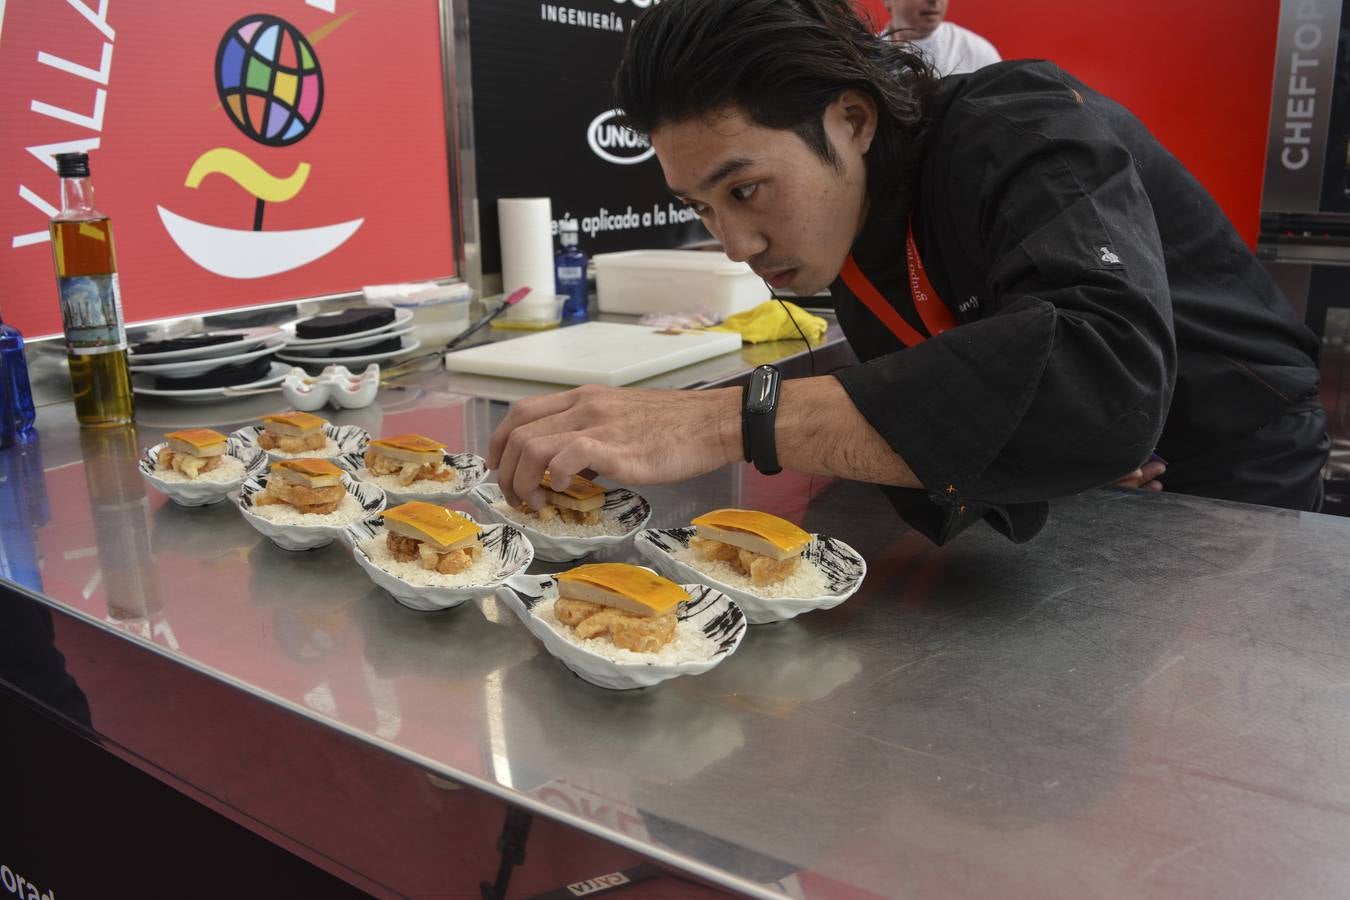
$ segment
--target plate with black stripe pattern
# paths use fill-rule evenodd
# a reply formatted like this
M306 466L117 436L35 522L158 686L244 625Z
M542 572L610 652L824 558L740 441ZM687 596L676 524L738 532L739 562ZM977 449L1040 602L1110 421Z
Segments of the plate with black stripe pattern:
M269 475L264 473L248 478L241 487L235 504L248 523L282 549L297 551L316 549L330 545L353 521L345 521L334 524L286 524L273 521L258 514L256 508L256 496L265 489ZM343 486L347 494L355 498L362 508L355 521L380 514L387 504L385 493L377 486L343 477ZM319 520L326 517L314 516Z
M605 501L601 511L601 523L606 533L586 536L567 536L548 533L537 521L533 526L526 515L517 513L507 514L497 505L504 502L503 492L498 484L483 484L470 491L469 497L489 520L511 525L523 531L534 547L538 559L550 562L566 562L576 560L606 548L624 543L646 524L651 515L651 506L644 497L626 488L610 488L605 490Z
M558 596L558 582L554 577L541 575L518 575L507 580L496 592L496 599L511 609L529 631L542 642L547 650L580 678L599 687L620 690L648 687L678 676L700 674L713 668L737 650L745 634L747 622L743 612L734 600L722 592L703 584L680 585L691 597L678 606L676 645L681 642L681 631L696 633L707 639L695 655L670 661L672 646L651 654L615 649L623 661L601 654L575 642L568 627L552 617L551 609Z
M325 422L323 429L328 441L324 449L294 453L285 453L278 450L265 450L271 459L318 458L331 459L344 455L364 453L370 439L369 433L363 428L353 425L336 425ZM265 427L261 425L245 426L233 432L229 436L239 440L247 447L260 449L258 441Z
M354 559L379 587L391 594L401 605L420 611L434 611L452 608L476 597L492 595L495 589L509 578L524 571L534 559L534 551L529 542L519 530L506 525L494 524L485 526L479 539L492 570L490 576L481 580L456 582L456 576L427 573L427 580L436 583L415 584L381 567L361 546L372 539L384 540L386 533L383 516L375 516L349 526L343 534L343 540L352 551Z
M235 438L231 437L226 439L226 454L242 463L242 472L234 479L219 481L203 478L181 481L165 481L166 472L158 468L160 454L169 446L167 442L161 442L147 449L138 462L139 471L152 486L169 497L176 504L186 507L199 507L222 502L234 491L240 488L244 480L265 470L268 463L268 456L258 448L249 448Z
M450 501L462 499L486 479L488 472L485 459L475 454L467 452L452 453L445 452L443 456L443 465L456 471L456 477L453 481L442 483L425 480L418 481L408 486L391 487L390 482L397 483L397 476L376 477L367 469L363 453L350 453L334 459L334 463L348 472L356 479L377 485L387 493L391 503L401 503L419 501L441 504Z
M695 581L714 587L731 597L743 608L749 624L763 624L791 619L805 612L830 609L842 603L857 591L865 578L867 566L862 556L850 546L834 538L817 534L802 552L803 561L816 567L824 578L825 591L818 596L806 597L775 595L772 585L759 588L762 593L730 584L698 568L699 560L677 558L676 553L684 557L697 530L693 526L667 529L647 529L635 536L635 546L639 553L650 561L662 575L678 582Z

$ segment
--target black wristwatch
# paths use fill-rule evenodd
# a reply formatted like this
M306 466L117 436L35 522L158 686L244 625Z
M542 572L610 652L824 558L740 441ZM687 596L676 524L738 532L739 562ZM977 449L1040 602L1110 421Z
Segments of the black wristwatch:
M758 471L767 475L778 474L782 470L777 461L775 435L775 425L781 379L780 371L772 365L762 365L754 369L743 394L742 414L743 448L745 461L753 463Z

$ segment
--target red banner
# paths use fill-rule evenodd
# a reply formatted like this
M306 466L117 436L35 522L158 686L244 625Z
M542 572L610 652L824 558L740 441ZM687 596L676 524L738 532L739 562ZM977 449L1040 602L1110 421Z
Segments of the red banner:
M113 221L125 312L129 322L356 289L362 285L455 275L438 7L436 0L305 0L146 4L107 0L11 0L0 6L0 274L2 315L30 336L61 331L47 225L60 199L53 153L89 151L95 202Z
M1202 0L1165 6L1165 17L1155 18L1164 7L1119 3L1114 0L1051 0L1037 4L1032 16L1027 5L997 0L960 0L949 5L947 20L972 30L992 42L1004 59L1048 58L1099 91L1127 106L1211 193L1249 246L1255 247L1258 231L1280 4ZM891 20L882 0L857 0L880 25Z

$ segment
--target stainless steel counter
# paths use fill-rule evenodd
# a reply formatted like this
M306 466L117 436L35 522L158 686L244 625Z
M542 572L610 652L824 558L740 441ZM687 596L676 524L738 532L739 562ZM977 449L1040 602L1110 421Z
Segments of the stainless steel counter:
M146 486L134 469L135 453L169 427L209 423L230 429L276 405L265 396L211 408L141 406L139 435L76 431L68 406L41 409L39 459L6 455L6 559L41 558L36 577L11 564L9 586L57 611L57 643L89 697L94 728L110 744L356 879L391 883L377 868L417 849L379 845L380 827L414 815L404 794L367 798L368 830L326 847L318 822L337 787L314 788L313 809L280 808L269 797L281 780L303 780L322 759L267 750L283 720L298 718L332 747L356 747L375 765L430 772L747 894L763 896L1097 896L1326 897L1350 894L1350 520L1164 495L1101 491L1057 503L1043 535L1017 547L981 525L942 550L905 529L874 487L791 475L767 479L739 466L680 485L646 488L656 526L676 525L712 505L753 505L846 540L870 561L863 590L838 609L751 630L735 655L713 671L637 692L613 693L580 682L493 602L430 615L405 610L372 585L340 546L294 555L271 546L228 505L182 510ZM506 405L443 391L444 375L425 375L409 389L385 392L376 408L333 417L378 431L420 431L481 452ZM99 695L99 671L117 660L146 670L144 690ZM239 741L240 765L203 767L197 749L204 740ZM222 706L238 706L254 730L211 731ZM630 545L604 558L636 559Z

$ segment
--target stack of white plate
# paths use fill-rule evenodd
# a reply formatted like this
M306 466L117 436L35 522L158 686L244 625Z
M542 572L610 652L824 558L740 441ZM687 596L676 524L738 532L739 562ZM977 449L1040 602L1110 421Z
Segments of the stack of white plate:
M184 378L201 376L221 367L245 364L265 358L271 359L287 342L287 334L274 326L230 331L212 332L213 336L238 335L240 339L196 348L146 353L127 352L133 392L139 395L172 399L201 400L219 399L226 396L225 390L262 388L280 384L291 367L272 360L266 376L248 383L206 388L170 388L156 387L156 380L161 377Z
M296 327L308 319L304 319L281 326L287 335L286 347L277 358L296 365L321 368L329 365L360 366L383 362L400 355L414 351L420 346L420 341L411 335L414 328L412 310L399 308L392 321L380 327L333 337L306 339L296 337ZM397 336L400 348L371 353L372 347ZM318 355L315 351L321 351L328 355Z

